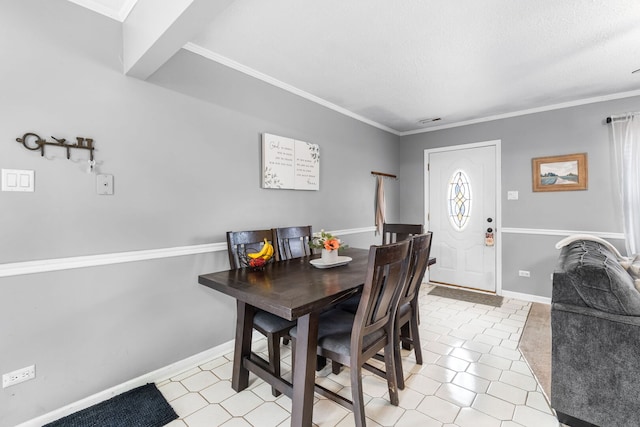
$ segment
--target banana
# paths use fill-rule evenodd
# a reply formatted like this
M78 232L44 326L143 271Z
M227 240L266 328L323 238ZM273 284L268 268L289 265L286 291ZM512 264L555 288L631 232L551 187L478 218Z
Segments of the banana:
M246 255L250 258L261 258L266 254L269 249L269 242L267 242L267 239L264 239L264 244L261 249L260 252L253 252Z
M249 253L247 253L247 256L252 259L262 258L266 261L273 257L274 252L275 250L272 244L268 242L266 238L265 237L263 246L259 252Z
M262 255L262 258L266 261L273 257L274 251L274 247L269 243L265 241L265 246L267 247L267 251L266 253Z

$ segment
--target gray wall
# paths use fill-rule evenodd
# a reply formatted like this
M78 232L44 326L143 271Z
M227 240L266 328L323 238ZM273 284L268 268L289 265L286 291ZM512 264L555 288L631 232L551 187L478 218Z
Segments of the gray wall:
M2 52L0 94L0 168L36 170L35 193L0 193L0 264L223 242L225 230L311 224L315 229L342 230L373 226L375 181L370 170L399 174L398 137L349 118L234 71L210 63L189 52L181 51L146 83L122 75L121 25L64 0L7 0L0 3L0 48ZM0 374L36 363L37 379L0 390L0 427L15 425L232 339L235 311L234 301L197 284L197 274L228 268L225 252L214 253L0 278ZM260 134L265 132L296 138L321 145L320 191L260 190ZM71 161L56 147L47 148L46 157L25 149L14 140L30 130L49 140L51 135L74 140L76 136L94 137L99 172L115 175L115 195L97 196L95 176L86 173L86 153L73 152ZM387 209L389 220L399 220L399 181L387 181ZM350 245L365 247L380 240L371 232L344 237Z
M551 276L558 254L554 244L563 236L544 235L544 230L561 230L612 233L623 233L622 219L615 202L610 151L609 127L603 123L608 115L640 109L640 96L539 113L402 137L400 153L401 187L400 194L401 220L408 222L424 222L424 149L495 140L502 140L502 195L502 227L543 231L542 235L523 233L502 235L502 290L551 298ZM565 192L532 192L531 158L576 153L588 153L588 190ZM506 194L510 190L519 190L519 201L509 201ZM518 270L530 270L531 278L518 277ZM625 245L619 240L611 240L621 250Z

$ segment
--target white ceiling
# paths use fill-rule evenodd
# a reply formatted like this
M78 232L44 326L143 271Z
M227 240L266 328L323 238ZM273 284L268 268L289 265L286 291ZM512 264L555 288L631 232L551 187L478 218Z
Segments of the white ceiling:
M530 1L498 0L347 0L234 0L201 29L200 34L186 43L186 48L384 129L404 134L590 102L640 94L640 72L631 72L640 69L640 0L540 0ZM121 21L125 20L137 0L69 0ZM421 119L442 118L422 125Z

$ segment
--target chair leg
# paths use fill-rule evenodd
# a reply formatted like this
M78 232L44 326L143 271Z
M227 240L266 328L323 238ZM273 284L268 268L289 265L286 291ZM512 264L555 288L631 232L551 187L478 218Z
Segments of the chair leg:
M340 372L342 368L342 364L338 363L340 362L332 361L332 373L336 375L338 375Z
M411 339L412 337L414 351L417 364L422 365L423 361L420 336L419 337L419 332L418 321L417 316L412 316L410 321L411 327Z
M403 349L410 350L412 349L412 344L409 340L412 335L411 334L409 323L408 322L402 326L400 330L400 336L405 339L401 339L402 347Z
M317 355L316 358L316 371L320 371L325 367L327 362L327 358L323 356Z
M400 351L400 347L402 340L398 338L398 341L393 343L394 351L394 363L395 377L396 375L398 389L403 390L405 387L401 355ZM386 357L385 360L386 363Z
M269 366L274 376L279 377L281 376L280 367L280 336L276 334L268 334L267 339L268 344ZM272 387L272 395L277 398L281 394L276 388Z
M390 339L384 350L385 366L387 380L390 400L390 403L395 406L399 406L398 387L397 376L396 374L398 367L401 371L401 360L395 360L394 353L399 350L399 343L392 339Z
M353 410L356 427L366 427L364 407L365 406L363 394L362 379L362 373L360 364L358 362L355 366L351 365L351 382L352 392Z

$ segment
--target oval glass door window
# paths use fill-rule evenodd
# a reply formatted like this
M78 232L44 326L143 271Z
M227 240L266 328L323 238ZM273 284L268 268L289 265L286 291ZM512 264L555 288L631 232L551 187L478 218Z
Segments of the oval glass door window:
M467 224L470 217L472 205L471 190L471 185L468 176L461 170L457 170L453 175L449 182L448 201L449 220L454 228L459 231L463 230Z

